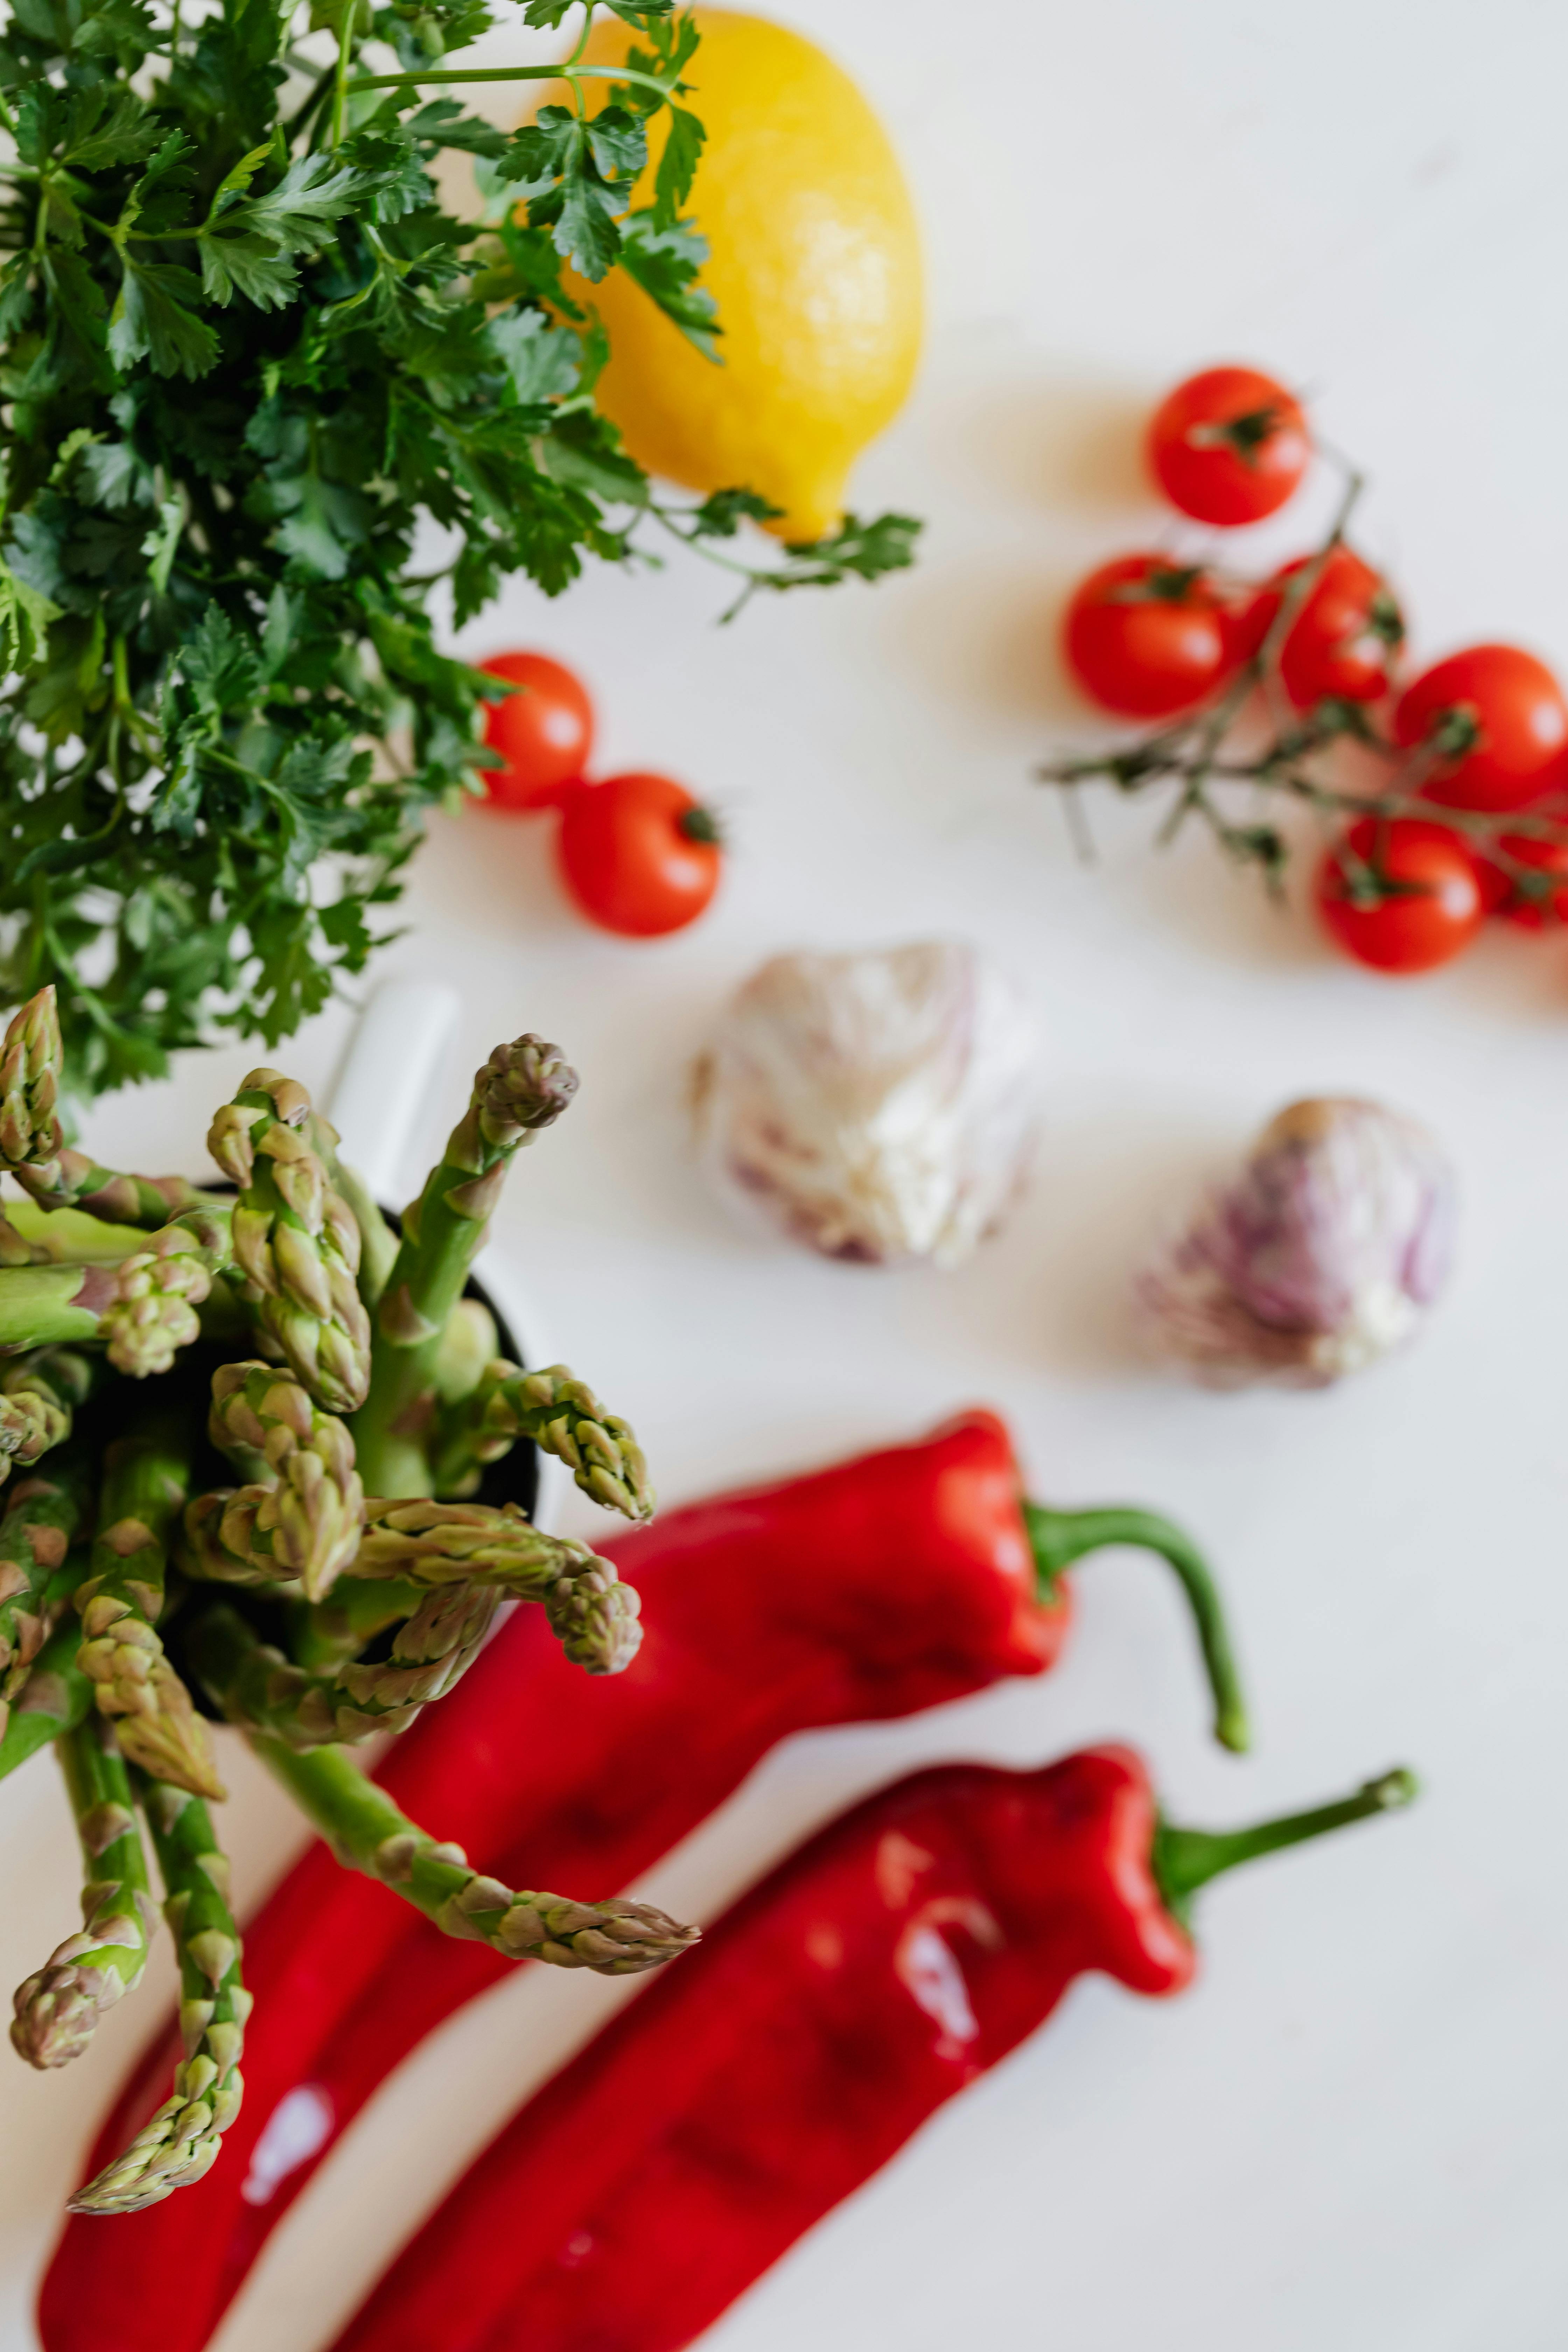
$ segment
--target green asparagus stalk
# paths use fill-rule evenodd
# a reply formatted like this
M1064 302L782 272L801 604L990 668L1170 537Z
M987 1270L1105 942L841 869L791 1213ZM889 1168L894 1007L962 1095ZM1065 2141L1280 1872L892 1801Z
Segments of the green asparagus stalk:
M437 1494L460 1496L473 1491L484 1465L501 1458L518 1439L526 1438L568 1465L579 1488L601 1505L637 1522L652 1517L655 1501L644 1455L627 1422L605 1412L592 1391L560 1364L531 1373L500 1358L487 1366L479 1384L461 1401L438 1412L431 1454Z
M79 1208L107 1223L157 1229L183 1210L208 1205L205 1196L182 1178L150 1179L110 1170L81 1151L64 1146L57 1108L64 1056L53 985L41 990L13 1019L0 1051L0 1157L32 1197L45 1209Z
M92 1360L68 1349L42 1349L0 1370L0 1484L14 1465L30 1465L70 1435L75 1410L84 1402L93 1385L95 1369Z
M363 1581L350 1577L342 1579L322 1604L294 1601L289 1605L288 1654L294 1663L314 1674L336 1673L342 1665L360 1658L368 1644L385 1631L416 1616L430 1596L411 1583L385 1580Z
M179 1213L222 1205L221 1202L180 1177L151 1178L110 1169L76 1149L62 1148L43 1166L25 1165L16 1168L16 1180L45 1210L78 1209L109 1224L157 1230Z
M104 1314L116 1301L120 1268L110 1264L39 1263L0 1267L0 1357L38 1348L73 1347L100 1338Z
M417 1201L405 1212L398 1254L377 1309L370 1391L353 1425L362 1472L373 1491L397 1496L428 1496L433 1482L423 1437L434 1407L434 1372L445 1325L461 1293L514 1152L563 1113L577 1089L577 1077L555 1047L530 1034L498 1047L476 1077L470 1102Z
M370 1379L370 1326L355 1281L360 1263L361 1234L353 1213L330 1182L324 1162L303 1130L312 1117L307 1090L277 1072L263 1067L249 1074L236 1099L217 1113L207 1139L212 1155L241 1192L233 1222L234 1255L261 1328L313 1397L331 1412L349 1412L363 1402Z
M12 1706L0 1738L0 1780L4 1780L37 1752L92 1716L94 1685L76 1664L80 1636L73 1615L68 1614L46 1642ZM84 1550L79 1558L84 1574L88 1557Z
M385 1884L450 1936L485 1941L504 1956L622 1976L658 1966L698 1941L698 1929L678 1924L654 1906L626 1899L589 1906L542 1892L515 1892L471 1869L460 1847L433 1841L342 1753L331 1748L300 1755L272 1738L258 1738L251 1744L331 1845L340 1862Z
M70 2200L70 2210L89 2214L134 2212L203 2178L219 2153L222 2135L239 2110L243 2086L238 2066L253 1997L241 1985L241 1940L228 1902L228 1864L216 1841L206 1807L177 1786L143 1780L140 1790L164 1890L163 1915L176 1946L181 1973L180 2022L186 2057L176 2072L174 2095L120 2158Z
M302 1132L323 1163L331 1188L343 1199L353 1214L360 1234L359 1293L367 1313L374 1312L395 1259L399 1242L361 1176L338 1157L339 1133L319 1113L312 1111L303 1124Z
M57 1748L72 1804L84 1859L83 1926L56 1949L47 1966L17 1989L11 2038L19 2054L40 2070L61 2066L81 2054L104 2011L136 1986L143 1970L154 1914L127 1768L104 1727L89 1719L61 1738Z
M63 1604L64 1593L53 1591L88 1503L89 1466L86 1454L75 1448L53 1467L52 1475L29 1477L11 1488L0 1530L0 1738L5 1733L10 1704L17 1697L52 1629L53 1618Z
M487 1369L499 1357L500 1337L493 1315L480 1299L465 1295L454 1305L440 1335L432 1366L432 1385L438 1408L454 1407L477 1389Z
M522 1599L540 1601L569 1659L594 1674L615 1675L630 1664L641 1642L638 1595L617 1579L613 1566L575 1539L552 1538L535 1528L518 1507L378 1499L366 1502L366 1530L348 1573L354 1578L393 1577L426 1587L462 1580L506 1590Z
M405 1729L425 1706L447 1694L476 1657L499 1606L500 1591L460 1583L420 1594L415 1612L400 1626L387 1660L363 1662L349 1658L330 1672L306 1669L261 1639L233 1608L221 1602L203 1612L187 1636L191 1663L209 1694L229 1721L250 1732L268 1734L300 1750Z
M145 1244L145 1235L137 1228L107 1223L79 1209L47 1209L28 1198L7 1205L15 1231L31 1253L31 1263L118 1265Z
M175 1415L155 1412L107 1449L90 1574L73 1596L84 1635L78 1663L95 1685L99 1712L114 1723L123 1754L155 1779L168 1780L195 1795L221 1801L225 1793L217 1776L206 1727L164 1652L154 1625L162 1610L169 1545L189 1478L189 1433Z
M347 1428L337 1417L321 1410L296 1378L274 1366L254 1361L223 1365L214 1376L209 1436L251 1479L237 1491L200 1496L186 1508L184 1565L194 1573L220 1581L300 1581L306 1601L321 1601L357 1550L363 1523L363 1495Z

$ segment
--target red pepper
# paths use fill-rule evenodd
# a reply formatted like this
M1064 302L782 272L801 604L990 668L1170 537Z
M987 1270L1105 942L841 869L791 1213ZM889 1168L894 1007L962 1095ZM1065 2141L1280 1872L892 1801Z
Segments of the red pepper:
M403 2253L332 2348L346 2352L680 2352L818 2220L889 2160L938 2108L1040 2026L1077 1975L1098 1969L1148 1996L1180 1991L1194 1971L1185 1909L1194 1889L1233 1864L1372 1813L1413 1794L1409 1775L1393 1774L1344 1802L1248 1831L1210 1837L1162 1825L1142 1765L1129 1749L1105 1747L1027 1774L967 1764L926 1770L873 1795L800 1848L709 1931L701 1947L617 2019L520 2111Z
M679 1508L607 1549L644 1599L645 1643L631 1674L604 1685L565 1664L536 1611L517 1612L460 1687L399 1742L381 1776L400 1804L512 1883L607 1893L625 1887L727 1799L766 1752L784 1736L816 1726L905 1715L1054 1664L1067 1635L1072 1601L1062 1570L1089 1549L1111 1543L1148 1544L1172 1560L1192 1601L1215 1697L1219 1737L1244 1745L1244 1717L1217 1603L1202 1561L1177 1528L1141 1511L1055 1512L1025 1502L1007 1430L994 1413L974 1411L913 1444L879 1451L808 1476ZM215 2171L166 2203L115 2221L115 2264L104 2264L100 2223L71 2220L43 2285L39 2324L49 2352L194 2352L205 2343L283 2211L342 2129L422 2035L506 1970L485 1946L449 1941L318 1847L289 1874L247 1932L247 1980L258 1997L245 2053L246 2102ZM144 2057L100 2137L105 2162L162 2102L179 2048L173 2035Z

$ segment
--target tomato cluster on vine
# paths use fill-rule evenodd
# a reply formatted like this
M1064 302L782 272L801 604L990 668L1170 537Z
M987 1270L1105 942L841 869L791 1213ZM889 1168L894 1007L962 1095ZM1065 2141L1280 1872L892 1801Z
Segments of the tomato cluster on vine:
M1254 685L1263 689L1276 715L1276 740L1262 760L1217 771L1223 780L1276 783L1347 817L1317 868L1314 900L1331 938L1359 961L1391 971L1427 970L1459 953L1491 915L1536 929L1568 919L1568 700L1549 667L1525 648L1489 642L1467 647L1405 679L1404 616L1391 583L1335 530L1327 543L1258 582L1153 551L1131 553L1098 567L1074 592L1063 622L1065 658L1079 685L1101 708L1119 715L1169 723L1143 751L1099 764L1124 786L1166 772L1207 784L1218 743ZM1163 494L1183 515L1226 530L1273 516L1295 495L1314 459L1313 438L1301 404L1279 382L1251 368L1226 365L1184 379L1157 407L1147 429L1147 461ZM1347 735L1388 761L1388 793L1340 796L1302 784L1295 761ZM1228 847L1272 859L1277 836L1216 824ZM1524 824L1516 835L1491 822L1518 814ZM1080 781L1090 762L1056 780Z
M714 814L674 779L647 772L628 772L594 782L585 773L595 735L595 712L587 690L571 670L544 654L524 650L497 654L478 667L515 689L487 706L483 740L498 762L480 771L487 806L508 814L559 813L558 862L568 893L587 920L626 937L655 937L682 929L702 913L717 889L721 866L721 835Z

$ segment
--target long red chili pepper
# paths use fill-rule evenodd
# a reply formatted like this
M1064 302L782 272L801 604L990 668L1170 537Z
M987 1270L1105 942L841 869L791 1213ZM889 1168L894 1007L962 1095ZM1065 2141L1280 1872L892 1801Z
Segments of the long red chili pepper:
M818 1725L902 1716L1054 1664L1068 1633L1072 1599L1063 1571L1086 1551L1112 1543L1147 1544L1172 1560L1192 1601L1214 1691L1219 1737L1245 1745L1245 1719L1218 1605L1201 1558L1171 1523L1139 1511L1056 1512L1026 1502L1006 1428L994 1413L974 1411L912 1444L879 1451L808 1476L687 1507L607 1549L643 1595L646 1640L633 1672L608 1688L569 1671L531 1612L514 1616L459 1688L397 1745L381 1777L398 1801L462 1843L485 1867L521 1883L625 1887L723 1801L781 1738ZM318 1849L291 1872L247 1932L247 1979L258 2000L247 2039L245 2105L214 2173L168 2203L116 2221L112 2280L94 2220L72 2219L43 2285L39 2321L47 2352L198 2352L290 2200L382 2080L430 2029L505 1970L483 1945L451 1943ZM121 2145L162 2099L178 2046L171 2038L144 2057L104 2128L100 2144Z
M1394 1772L1342 1803L1237 1832L1212 1836L1162 1825L1142 1762L1128 1749L1104 1747L1028 1774L964 1764L923 1771L872 1796L800 1848L708 1932L698 1951L618 2018L521 2110L406 2249L335 2344L342 2352L680 2352L825 2213L882 2167L936 2109L1040 2026L1077 1975L1097 1969L1149 1996L1179 1991L1194 1971L1185 1906L1198 1885L1235 1864L1373 1813L1415 1793L1409 1775Z

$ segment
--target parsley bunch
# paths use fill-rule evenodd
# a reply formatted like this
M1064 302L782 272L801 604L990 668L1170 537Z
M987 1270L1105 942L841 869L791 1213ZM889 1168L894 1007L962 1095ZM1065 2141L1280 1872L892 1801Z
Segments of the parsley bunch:
M909 562L915 524L897 515L857 522L756 573L712 544L773 510L742 488L679 508L661 501L593 401L607 347L601 325L563 289L563 261L592 282L621 268L711 357L721 328L698 280L705 248L683 213L703 142L681 82L697 35L668 0L605 0L647 42L616 69L581 65L592 8L565 65L464 74L440 62L489 26L484 0L226 0L188 24L175 0L15 0L0 47L0 122L15 152L0 173L0 992L13 1000L55 984L76 1085L86 1094L163 1072L169 1051L235 1029L278 1043L365 962L430 806L474 785L483 677L437 650L411 552L421 515L447 529L455 619L461 625L518 570L555 594L593 558L626 562L649 524L695 545L768 590L877 575ZM564 77L574 100L510 137L464 111L452 84ZM507 216L485 226L443 213L430 173L442 149L482 157ZM651 205L630 209L654 114L670 118ZM529 0L527 25L558 26L580 0ZM589 112L584 84L611 80L604 108ZM331 35L329 62L300 45Z

